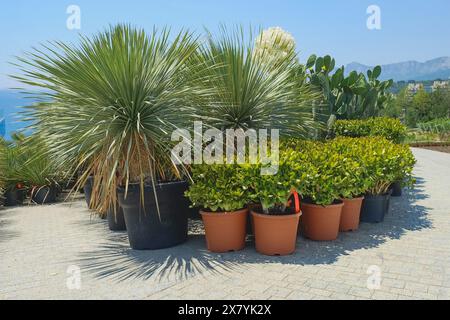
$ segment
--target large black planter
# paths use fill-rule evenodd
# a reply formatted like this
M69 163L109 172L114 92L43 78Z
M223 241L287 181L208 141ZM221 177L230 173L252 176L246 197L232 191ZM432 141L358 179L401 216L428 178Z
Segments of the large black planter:
M133 249L138 250L153 250L166 248L178 245L187 240L188 226L188 218L190 211L188 199L183 195L189 185L185 182L169 182L156 185L157 198L160 212L160 217L158 214L153 187L151 186L145 186L144 191L144 203L141 202L140 185L136 184L129 185L127 197L125 198L125 188L118 188L118 195L119 203L123 210L130 244Z
M35 188L32 192L32 201L38 204L47 204L56 202L57 195L57 191L56 187L52 186L50 187L47 186L43 187Z
M111 231L124 231L126 230L126 226L124 217L123 210L118 204L115 209L113 206L108 210L107 215L108 224Z
M391 196L394 197L401 197L402 195L402 187L401 182L396 182L391 185L391 192L392 190Z
M14 189L15 190L10 190L5 192L5 200L4 204L6 207L10 207L15 206L22 205L25 197L25 192L24 190L20 190Z
M83 187L85 198L88 208L90 208L91 199L93 184L93 177L89 176L87 180Z
M374 223L379 223L384 221L385 216L388 211L389 207L390 194L385 194L383 195L379 195L375 196L371 195L366 195L363 204L361 214L361 222Z

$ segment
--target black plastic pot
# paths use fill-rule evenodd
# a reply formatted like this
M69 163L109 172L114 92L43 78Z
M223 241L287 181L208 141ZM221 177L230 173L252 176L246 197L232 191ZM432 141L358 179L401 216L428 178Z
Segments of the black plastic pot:
M56 187L52 186L51 187L47 186L43 187L36 187L32 192L32 201L38 204L47 204L56 202L57 195L57 191Z
M15 190L10 190L5 192L4 197L5 195L5 200L4 205L7 207L22 205L25 198L25 190L21 190L13 189Z
M391 192L392 190L391 196L394 197L401 197L402 195L402 187L401 182L396 182L391 185Z
M392 191L390 190L386 196L386 205L385 214L388 214L390 209L390 204L392 195Z
M366 195L363 204L361 214L361 222L376 223L384 222L384 218L389 208L390 193L382 195Z
M118 195L119 203L123 210L130 244L133 249L138 250L156 250L175 246L184 242L187 240L188 226L188 218L190 211L188 199L183 195L189 185L185 182L170 182L158 184L156 187L157 196L160 213L159 216L156 204L153 187L151 186L145 186L144 191L144 204L141 200L141 189L139 184L135 184L129 185L127 197L125 198L125 188L118 188Z
M108 222L109 228L112 231L124 231L126 230L126 226L123 211L122 209L118 204L115 209L113 206L108 210L107 215Z
M91 197L93 185L93 177L88 177L88 178L83 188L84 192L85 198L88 208L90 208Z

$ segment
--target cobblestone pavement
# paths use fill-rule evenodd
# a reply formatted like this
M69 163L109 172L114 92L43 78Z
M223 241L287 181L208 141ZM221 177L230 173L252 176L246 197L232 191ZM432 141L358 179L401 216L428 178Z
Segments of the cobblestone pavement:
M92 217L81 200L42 207L30 206L0 211L0 299L257 299L450 299L450 154L418 149L413 150L419 161L415 171L418 182L416 188L401 198L392 200L391 211L384 223L376 225L362 224L359 231L341 235L336 242L312 242L299 237L296 254L288 257L267 257L257 254L250 240L245 251L220 255L208 253L205 249L200 222L193 222L189 241L180 247L152 252L138 252L129 249L126 233L111 233L105 221ZM379 289L368 289L368 284L376 275L382 276ZM76 282L77 270L80 276L80 282Z

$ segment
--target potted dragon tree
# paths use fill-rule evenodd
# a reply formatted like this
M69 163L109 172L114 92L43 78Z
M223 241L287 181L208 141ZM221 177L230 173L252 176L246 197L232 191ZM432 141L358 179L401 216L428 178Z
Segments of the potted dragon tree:
M192 57L197 54L198 44L197 37L188 31L172 34L166 29L149 32L126 25L116 25L92 38L82 37L78 46L56 42L19 60L25 73L15 78L40 90L43 103L27 107L25 113L32 119L39 119L30 127L47 138L54 157L60 166L74 167L74 172L82 167L85 173L78 181L78 187L83 186L90 173L94 173L94 185L101 184L100 188L93 188L91 201L99 212L105 212L118 201L123 211L131 248L139 250L148 250L172 247L187 240L187 216L189 212L189 201L183 196L188 186L185 180L189 173L186 166L174 162L170 154L174 144L171 140L171 133L178 129L190 128L195 110L199 107L203 90L197 90L199 67Z
M228 164L215 164L211 165L203 164L192 166L192 173L194 182L186 193L194 207L198 207L202 208L200 211L205 228L207 247L209 251L219 253L234 251L239 251L245 247L247 218L248 212L247 205L249 201L248 189L249 177L248 165Z

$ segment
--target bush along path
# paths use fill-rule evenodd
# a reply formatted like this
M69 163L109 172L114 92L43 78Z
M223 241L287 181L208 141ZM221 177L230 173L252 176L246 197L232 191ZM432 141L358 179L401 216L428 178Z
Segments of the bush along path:
M95 299L277 299L450 299L450 222L448 193L450 182L444 178L450 174L450 155L421 149L413 149L418 161L414 173L418 181L414 190L405 192L403 197L393 199L390 212L383 223L373 225L363 223L358 231L341 234L335 242L315 242L298 237L295 255L283 257L266 257L257 253L252 242L248 242L245 250L233 253L218 254L205 251L203 231L196 228L199 223L191 222L189 241L180 246L159 251L139 252L131 250L125 233L110 233L106 221L91 217L83 200L47 206L20 207L0 210L0 299L28 298Z

